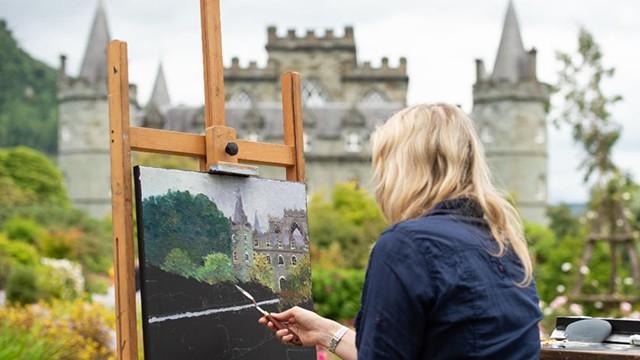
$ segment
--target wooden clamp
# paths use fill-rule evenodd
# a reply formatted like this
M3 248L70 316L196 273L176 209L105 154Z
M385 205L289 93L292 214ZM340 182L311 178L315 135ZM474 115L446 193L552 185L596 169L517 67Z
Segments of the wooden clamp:
M136 317L134 247L132 200L131 151L148 152L199 158L201 171L224 172L251 176L256 168L245 164L285 167L287 181L304 182L303 131L300 90L300 75L294 72L286 72L281 76L284 140L284 144L263 143L237 139L235 128L225 126L224 111L224 70L222 62L220 18L220 0L200 0L205 93L205 127L204 135L130 126L128 66L127 43L117 40L111 41L108 48L108 86L110 137L113 237L116 304L116 329L117 341L116 356L120 359L137 359L138 346Z

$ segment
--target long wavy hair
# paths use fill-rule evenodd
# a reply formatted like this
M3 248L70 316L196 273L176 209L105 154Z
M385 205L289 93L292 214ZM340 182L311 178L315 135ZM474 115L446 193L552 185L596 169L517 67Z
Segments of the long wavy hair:
M418 217L429 211L440 201L466 196L477 201L484 211L484 217L498 246L497 256L502 256L507 249L512 249L522 264L525 276L517 285L526 286L532 281L532 265L520 217L517 211L493 185L482 145L479 141L471 119L456 106L445 104L424 104L407 108L395 114L372 134L372 153L373 183L376 199L386 219L392 224Z

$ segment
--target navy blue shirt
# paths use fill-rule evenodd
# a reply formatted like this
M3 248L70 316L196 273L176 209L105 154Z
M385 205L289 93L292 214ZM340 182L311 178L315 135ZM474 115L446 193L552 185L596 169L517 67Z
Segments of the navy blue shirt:
M385 231L375 245L370 256L362 298L362 306L356 320L358 359L537 359L540 351L538 323L541 317L534 283L525 288L516 285L523 277L522 265L511 250L501 257L492 256L497 252L497 246L483 217L481 207L471 199L460 198L442 202L425 216L394 225Z

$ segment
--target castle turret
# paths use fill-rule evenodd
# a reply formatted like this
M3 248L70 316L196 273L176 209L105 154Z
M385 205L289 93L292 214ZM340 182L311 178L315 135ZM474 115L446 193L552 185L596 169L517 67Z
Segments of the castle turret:
M69 195L74 205L88 211L92 216L99 217L109 214L110 208L110 180L109 163L107 79L107 61L106 50L110 37L105 10L102 2L99 2L94 17L84 56L78 77L65 75L65 58L61 58L61 66L58 87L59 118L58 145L58 163L64 175Z
M550 91L550 86L539 81L536 74L536 50L525 51L513 2L509 1L500 42L492 74L487 74L482 60L476 60L476 82L473 87L473 107L472 116L476 123L496 184L512 196L524 219L533 222L546 223L545 210L547 203L547 159L548 155L546 117Z
M145 107L144 112L143 126L154 128L164 128L165 126L167 112L171 107L171 102L162 64L161 62L158 68L150 98Z

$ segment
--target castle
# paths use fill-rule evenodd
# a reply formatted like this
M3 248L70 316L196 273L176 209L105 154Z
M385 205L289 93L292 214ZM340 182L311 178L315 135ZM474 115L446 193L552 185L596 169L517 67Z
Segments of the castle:
M259 222L257 213L255 214L253 224L250 223L244 210L243 201L239 190L236 194L236 201L233 214L230 219L232 233L231 237L232 249L232 263L235 274L244 281L249 281L250 271L257 256L263 255L268 263L273 266L274 282L279 290L283 288L291 269L297 265L298 261L309 253L309 244L306 215L304 210L285 209L282 217L269 216L269 224L266 230L262 228Z
M369 138L375 127L406 105L408 81L406 58L400 58L394 67L387 58L382 58L378 68L358 59L353 27L346 27L340 36L329 29L320 35L310 30L300 37L293 29L280 36L276 27L268 27L266 47L268 59L264 68L251 61L244 68L236 57L224 70L227 124L237 129L238 137L251 140L281 142L283 133L279 81L279 75L286 70L297 70L303 75L302 86L305 155L307 185L310 192L329 189L336 183L353 179L368 189L370 174L370 149ZM536 79L535 50L525 52L513 5L510 1L505 20L501 41L492 74L486 75L482 61L477 61L477 81L473 88L473 117L476 121L498 184L512 195L527 220L544 223L547 190L547 147L545 113L549 95L549 87ZM110 210L109 175L108 117L106 91L106 46L110 37L104 7L99 3L93 22L81 70L77 78L67 77L64 56L61 61L59 88L60 113L59 160L73 202L96 216L106 215ZM149 101L142 107L137 103L135 85L130 85L132 124L177 131L203 133L203 108L172 104L162 65L160 65ZM283 170L265 167L259 170L262 177L283 178Z

